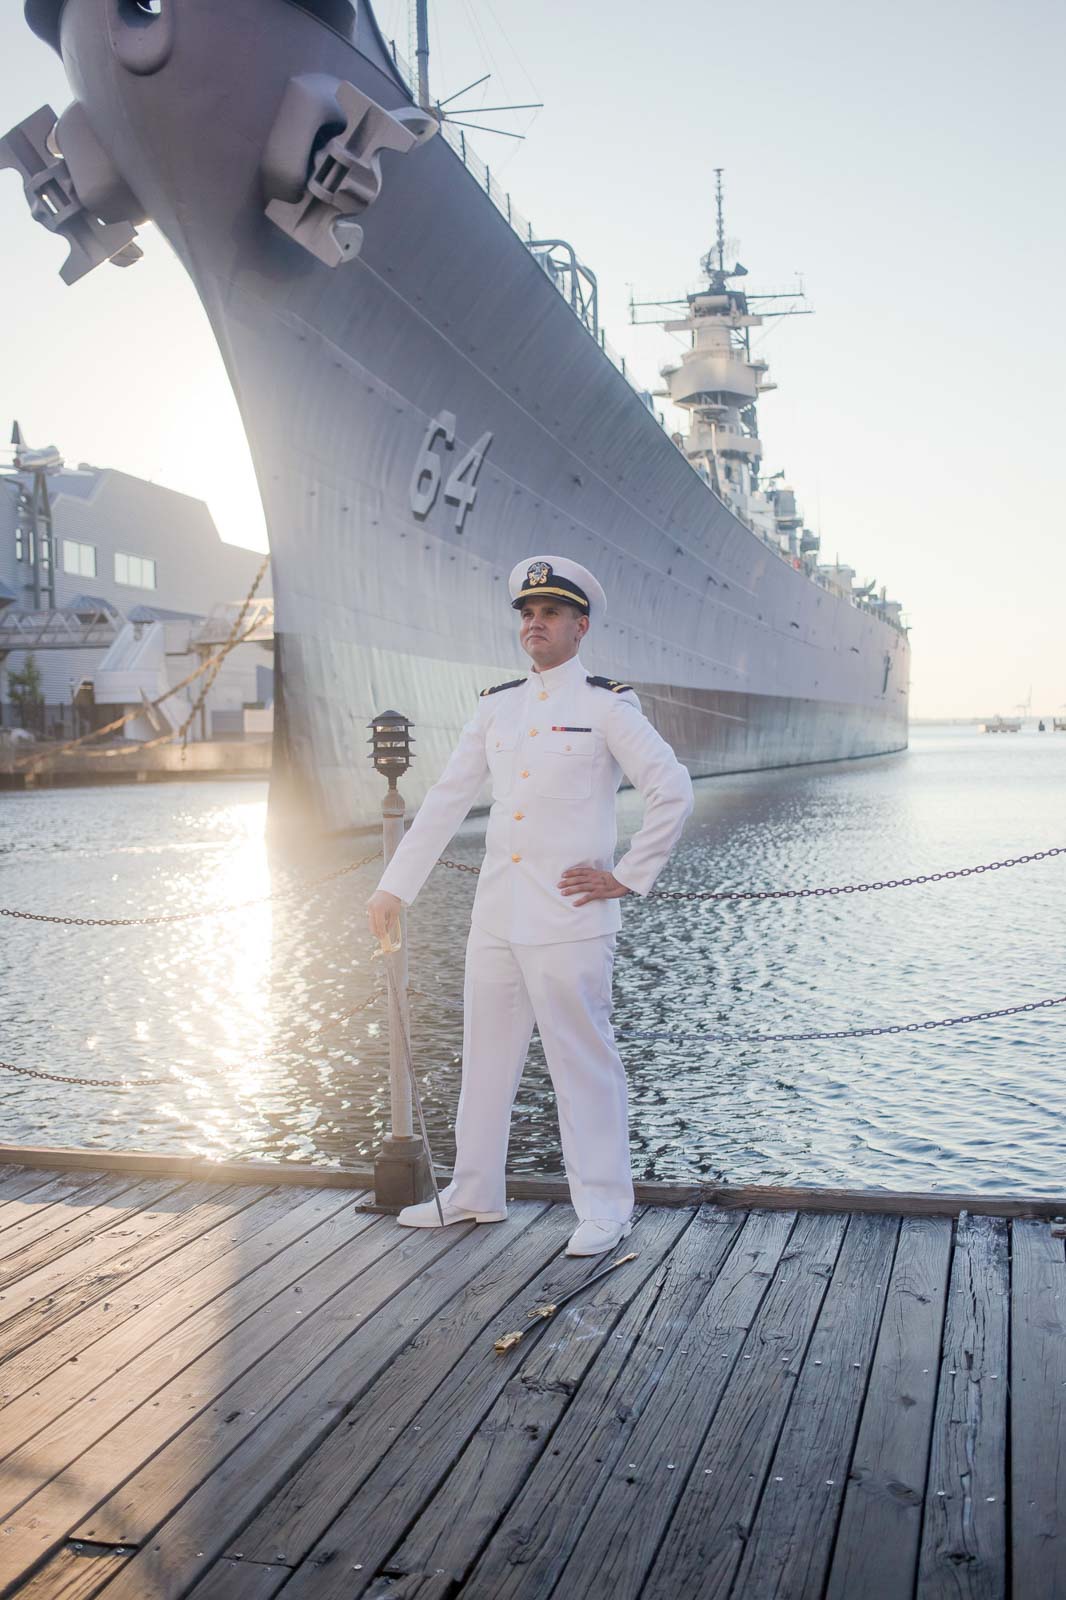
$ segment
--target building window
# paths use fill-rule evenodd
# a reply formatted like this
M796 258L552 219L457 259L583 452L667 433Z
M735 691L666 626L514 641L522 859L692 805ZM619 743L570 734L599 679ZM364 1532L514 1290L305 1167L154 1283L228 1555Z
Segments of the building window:
M156 563L153 559L115 552L115 580L118 584L146 589L153 589L157 588Z
M24 528L21 524L17 524L15 531L15 548L16 560L21 562L27 560L27 549L26 532Z
M63 564L65 572L94 579L97 575L96 547L92 545L68 539L63 539Z

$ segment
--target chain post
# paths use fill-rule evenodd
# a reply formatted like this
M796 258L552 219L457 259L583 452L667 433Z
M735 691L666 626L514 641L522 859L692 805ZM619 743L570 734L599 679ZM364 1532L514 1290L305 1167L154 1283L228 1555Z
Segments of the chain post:
M400 951L382 958L390 964L391 981L388 986L390 1094L390 1130L375 1160L375 1199L381 1205L402 1207L430 1198L433 1192L428 1154L420 1138L415 1137L411 1090L403 1041L410 1038L406 909L400 910ZM382 806L383 856L386 867L404 838L406 809L396 781L407 771L413 757L410 748L411 722L400 713L389 711L377 715L371 725L371 760L388 785Z
M402 908L399 914L401 950L391 959L394 984L390 990L388 1013L389 1017L390 1102L391 1108L391 1138L413 1139L413 1116L410 1086L404 1063L401 1028L409 1032L407 922L406 908ZM390 784L382 805L383 849L383 864L388 865L404 836L406 815L405 803L398 789Z

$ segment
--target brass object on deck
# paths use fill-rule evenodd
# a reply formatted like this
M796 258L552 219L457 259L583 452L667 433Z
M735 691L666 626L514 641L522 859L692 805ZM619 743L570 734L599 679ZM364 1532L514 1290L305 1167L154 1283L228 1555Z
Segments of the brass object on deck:
M573 1298L620 1266L636 1258L638 1253L634 1251L622 1256L584 1281L555 1303L546 1303L529 1311L527 1317L546 1320L554 1316L558 1309ZM525 1331L517 1330L503 1335L494 1342L494 1348L497 1353L504 1354L519 1344L525 1335Z

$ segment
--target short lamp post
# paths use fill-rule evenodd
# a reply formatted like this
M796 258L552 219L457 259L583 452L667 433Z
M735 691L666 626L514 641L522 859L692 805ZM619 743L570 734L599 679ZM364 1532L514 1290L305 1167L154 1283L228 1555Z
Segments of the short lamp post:
M428 1155L413 1131L412 1100L403 1040L410 1039L406 910L399 914L401 949L397 955L385 956L393 982L389 985L390 1130L375 1160L375 1193L378 1204L399 1207L423 1201L433 1194ZM398 712L387 711L376 716L370 726L371 762L388 784L382 807L384 863L388 864L403 839L405 830L405 803L396 785L413 761L410 720Z

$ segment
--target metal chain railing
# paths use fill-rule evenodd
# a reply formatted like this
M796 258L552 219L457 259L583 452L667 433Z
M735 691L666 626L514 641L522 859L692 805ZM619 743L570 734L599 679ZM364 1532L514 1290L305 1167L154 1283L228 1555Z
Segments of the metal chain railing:
M732 1045L825 1042L917 1033L1043 1011L1066 1004L1066 995L980 1012L918 1022L790 1033L726 1034L620 1029L623 1038L673 1044ZM647 897L674 901L799 899L899 888L969 877L1066 855L1066 847L1053 847L1001 861L891 880L836 886L776 890L654 891ZM380 856L379 848L312 881L241 902L182 912L115 919L52 915L0 908L0 916L29 921L88 927L122 927L166 925L248 909L297 894L309 894L356 871ZM181 1081L175 1076L121 1080L62 1075L0 1061L0 1071L64 1085L119 1089L173 1085ZM316 1041L368 1008L381 996L375 994L311 1037ZM461 1013L463 1005L440 994L433 995L412 987L407 991L414 997ZM481 872L477 865L441 858L437 865L476 876Z
M1066 995L987 1011L933 1020L847 1029L769 1034L765 1033L745 1034L684 1033L637 1030L623 1026L616 1030L619 1037L660 1042L735 1045L828 1041L916 1033L1040 1011L1066 1004ZM462 1004L440 994L434 995L410 986L408 993L413 997L458 1013L465 1009Z
M828 897L907 887L972 877L1066 855L1066 847L1051 848L981 865L868 883L787 889L700 891L652 891L642 898L676 901L753 901ZM380 849L308 883L242 902L185 912L124 918L98 918L46 914L0 907L0 917L68 926L95 927L125 927L167 925L240 911L299 893L311 892L328 883L360 869L380 856ZM452 870L476 876L480 874L480 866L441 858L436 865Z
M62 1075L0 1061L0 1070L34 1079L74 1086L109 1088L115 1090L148 1087L173 1086L184 1081L174 1075L128 1079L107 1079ZM379 990L314 1033L306 1034L301 1042L303 1046L320 1041L375 1004L383 997L384 991Z
M381 855L379 848L366 856L332 871L319 878L278 890L266 895L239 902L176 913L166 913L124 918L99 918L35 913L9 908L0 908L0 916L17 920L82 927L108 927L163 926L232 913L294 896L313 893L326 885L358 870Z
M1066 1004L1066 995L980 1012L926 1021L845 1029L794 1033L725 1035L706 1033L684 1034L680 1033L632 1030L624 1027L618 1031L622 1037L660 1042L734 1045L743 1044L771 1044L830 1041L918 1033L1041 1011Z
M249 636L240 630L260 584L271 562L268 555L263 560L227 638L218 651L204 661L193 671L154 700L130 711L101 727L67 742L56 749L23 758L16 763L17 768L24 768L30 776L48 762L105 735L119 730L133 720L158 707L205 674L210 674L188 716L179 728L150 740L94 750L89 754L106 758L144 751L181 737L183 760L188 731L201 708L226 656Z
M814 898L893 889L966 878L1066 855L1066 847L1051 847L1044 850L985 864L906 877L865 883L791 889L766 889L703 891L668 891L652 890L643 898L653 900L688 901L749 901ZM441 858L437 865L461 872L478 875L480 867Z
M924 1021L844 1029L788 1033L720 1034L636 1030L624 1027L616 1030L619 1037L653 1042L715 1045L772 1044L822 1042L918 1033L1038 1012L1066 1005L1066 995L980 1012ZM0 1061L0 1070L35 1079L67 1085L116 1089L171 1086L182 1081L174 1076L117 1080L61 1075ZM302 1044L317 1043L380 1000L385 991L378 991L315 1033L305 1036ZM434 995L410 986L407 994L461 1014L463 1005L443 995Z

